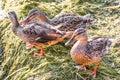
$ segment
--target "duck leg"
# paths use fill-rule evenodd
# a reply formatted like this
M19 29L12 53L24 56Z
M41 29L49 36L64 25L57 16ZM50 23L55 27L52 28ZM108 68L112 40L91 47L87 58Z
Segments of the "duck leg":
M34 57L39 57L44 55L44 49L42 45L40 48L40 51L39 52L35 52L34 55Z
M28 49L30 49L34 47L35 46L29 43L26 43L26 44L25 48Z
M97 61L95 64L94 70L90 70L88 71L91 76L92 74L93 79L94 78L96 77L96 73L98 66L99 63Z

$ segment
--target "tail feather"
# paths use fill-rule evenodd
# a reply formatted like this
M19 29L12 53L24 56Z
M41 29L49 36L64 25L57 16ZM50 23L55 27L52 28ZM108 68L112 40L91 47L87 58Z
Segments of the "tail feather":
M109 47L113 45L114 41L114 39L109 39L108 41L108 45L107 46Z
M106 47L106 51L105 52L109 50L109 49L112 45L114 41L114 39L108 39L107 42L105 49Z

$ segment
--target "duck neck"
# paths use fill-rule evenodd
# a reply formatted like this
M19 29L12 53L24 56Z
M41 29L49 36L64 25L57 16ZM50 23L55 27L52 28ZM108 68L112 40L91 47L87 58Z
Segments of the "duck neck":
M39 20L45 22L50 23L50 21L44 14L40 14L37 16Z
M86 50L86 46L88 41L87 42L87 38L82 38L78 40L74 45L71 50L71 53L77 53L84 52Z
M16 15L15 14L13 19L11 19L11 21L13 25L13 27L16 27L16 29L19 25L19 23Z
M17 31L18 26L19 28L19 23L17 19L17 16L15 14L14 19L11 19L12 25L13 23L12 30L14 34L18 34L16 33Z
M87 44L88 40L88 39L89 38L85 37L83 38L82 38L78 40L80 44L85 45Z

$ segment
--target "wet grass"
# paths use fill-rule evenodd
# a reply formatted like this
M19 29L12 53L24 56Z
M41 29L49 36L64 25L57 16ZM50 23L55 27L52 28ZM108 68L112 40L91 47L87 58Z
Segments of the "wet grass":
M42 2L32 1L27 1L23 2L22 0L19 2L9 2L16 4L17 5L13 5L9 8L5 8L6 11L11 10L15 10L20 20L26 16L28 11L33 8L36 8L42 10L51 18L58 14L58 13L65 12L74 13L82 15L89 13L91 13L94 17L98 19L98 23L94 24L88 31L88 35L89 37L96 36L107 36L111 38L115 39L114 45L110 48L110 49L105 55L99 65L97 72L97 77L94 79L90 78L92 77L84 71L78 70L73 67L76 65L72 60L70 56L69 52L72 46L68 47L65 47L64 44L67 40L56 45L48 47L45 48L45 56L38 58L33 58L33 52L38 49L34 48L30 50L26 50L25 47L25 43L23 42L11 32L11 24L8 18L1 21L0 22L0 28L1 32L0 33L0 37L3 49L2 62L1 67L2 65L2 73L0 79L1 80L52 80L120 80L120 33L120 27L119 29L120 23L120 11L119 7L115 6L119 6L117 0L113 0L99 1L96 2L93 0L86 1L82 0L78 1L80 2L75 1L71 2L68 0L59 3L51 2ZM88 67L88 69L92 69L92 65ZM9 5L6 6L9 7Z

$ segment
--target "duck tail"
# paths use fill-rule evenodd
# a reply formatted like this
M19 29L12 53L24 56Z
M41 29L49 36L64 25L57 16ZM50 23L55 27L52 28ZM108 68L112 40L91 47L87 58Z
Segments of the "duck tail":
M115 41L114 39L108 39L108 45L107 43L108 47L112 46Z
M107 52L112 45L113 45L114 41L114 39L110 39L108 38L106 39L106 43L105 48Z
M91 17L91 14L87 14L83 16L83 19L87 19Z

